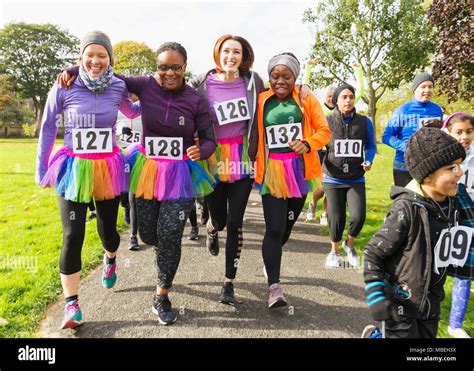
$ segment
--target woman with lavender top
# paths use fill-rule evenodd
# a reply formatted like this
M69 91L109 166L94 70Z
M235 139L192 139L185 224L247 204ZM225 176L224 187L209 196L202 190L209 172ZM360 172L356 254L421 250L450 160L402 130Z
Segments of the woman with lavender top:
M134 106L128 96L128 92L124 82L113 75L113 58L111 42L107 35L99 31L94 31L85 35L81 43L79 76L68 90L62 89L55 83L48 96L43 116L36 161L36 183L43 187L56 187L63 230L63 242L60 260L60 272L64 295L66 299L65 314L61 328L73 328L81 325L83 319L78 300L81 266L81 253L85 232L86 215L89 203L95 199L97 214L97 228L105 252L102 283L105 288L112 288L116 281L116 252L121 241L116 229L116 224L121 192L127 192L128 178L126 160L116 143L115 136L115 125L118 109L130 119L140 115L139 106ZM58 127L64 126L64 145L52 153Z

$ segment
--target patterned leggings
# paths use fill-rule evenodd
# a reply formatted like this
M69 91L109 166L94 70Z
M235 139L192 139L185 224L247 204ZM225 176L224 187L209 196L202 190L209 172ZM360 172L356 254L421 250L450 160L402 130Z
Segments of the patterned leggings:
M463 279L455 278L453 287L452 292L452 300L450 316L449 325L452 328L462 328L464 317L466 312L470 294L471 280L467 279Z
M155 264L157 271L157 286L164 289L170 289L179 265L181 254L181 242L185 225L192 207L195 205L193 200L164 201L160 202L155 199L151 200L146 200L143 198L137 198L138 229L140 237L144 243L154 246L155 252Z

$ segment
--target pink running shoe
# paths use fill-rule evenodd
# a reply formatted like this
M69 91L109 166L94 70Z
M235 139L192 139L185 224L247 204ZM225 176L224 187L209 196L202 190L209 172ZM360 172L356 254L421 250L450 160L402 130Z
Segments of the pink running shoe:
M284 296L279 283L275 283L270 286L269 290L269 294L268 307L271 308L275 308L282 307L287 305L287 302Z

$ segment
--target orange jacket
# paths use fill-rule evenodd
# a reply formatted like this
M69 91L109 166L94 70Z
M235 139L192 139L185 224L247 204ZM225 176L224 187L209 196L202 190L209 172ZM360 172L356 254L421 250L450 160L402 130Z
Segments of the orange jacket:
M311 151L303 155L305 174L305 179L309 179L322 176L322 170L317 151L323 148L330 140L330 132L327 121L320 104L316 97L310 93L304 100L299 97L300 88L295 85L292 95L302 112L302 117L303 139L311 146ZM275 93L270 89L259 94L257 115L258 123L258 149L255 166L255 182L262 184L264 177L267 153L266 144L266 136L263 119L265 102Z

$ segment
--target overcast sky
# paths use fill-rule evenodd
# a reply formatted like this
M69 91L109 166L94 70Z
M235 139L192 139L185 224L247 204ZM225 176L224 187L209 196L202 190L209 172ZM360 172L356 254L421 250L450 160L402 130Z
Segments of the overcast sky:
M307 8L313 8L317 2L281 0L250 2L235 1L195 2L176 1L172 2L157 1L117 2L102 0L37 2L1 0L0 17L1 26L9 22L53 23L81 38L87 32L93 30L104 30L111 38L113 44L126 40L144 42L154 50L164 41L178 41L188 50L188 68L195 74L204 72L213 67L212 50L215 42L220 35L227 33L243 36L250 42L256 55L254 69L267 81L266 65L274 54L285 51L292 51L302 63L308 56L312 42L312 33L310 25L302 23L303 13Z

